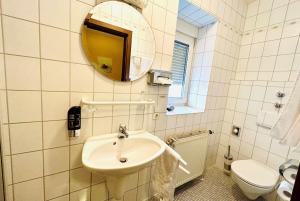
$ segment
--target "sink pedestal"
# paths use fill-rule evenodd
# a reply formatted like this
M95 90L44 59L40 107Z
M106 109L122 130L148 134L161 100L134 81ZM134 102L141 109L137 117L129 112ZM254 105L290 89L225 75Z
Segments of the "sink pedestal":
M123 196L125 192L125 186L127 175L119 175L115 176L106 176L106 179L107 187L112 196L116 201L124 199L123 198Z

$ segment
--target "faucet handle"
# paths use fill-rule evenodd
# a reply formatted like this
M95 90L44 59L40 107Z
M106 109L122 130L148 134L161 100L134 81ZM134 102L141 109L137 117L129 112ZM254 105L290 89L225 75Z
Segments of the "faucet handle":
M119 127L119 132L118 137L119 139L128 138L128 136L127 129L125 124L120 124Z

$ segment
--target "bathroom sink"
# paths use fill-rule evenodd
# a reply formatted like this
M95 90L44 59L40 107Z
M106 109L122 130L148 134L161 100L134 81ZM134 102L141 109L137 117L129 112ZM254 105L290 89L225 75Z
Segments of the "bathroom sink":
M91 171L99 173L103 175L129 174L137 171L153 161L163 153L165 149L165 143L155 136L149 133L144 131L138 132L129 132L129 137L125 139L118 139L116 134L109 134L98 136L88 138L83 148L82 157L82 161L84 166Z
M125 191L125 187L128 177L128 175L136 172L145 167L161 155L165 150L167 145L157 137L145 131L140 131L132 132L128 131L128 138L118 139L118 133L112 134L107 134L88 138L84 145L82 153L82 162L85 168L86 168L92 172L105 176L108 189L112 195L117 200L122 200L122 197Z

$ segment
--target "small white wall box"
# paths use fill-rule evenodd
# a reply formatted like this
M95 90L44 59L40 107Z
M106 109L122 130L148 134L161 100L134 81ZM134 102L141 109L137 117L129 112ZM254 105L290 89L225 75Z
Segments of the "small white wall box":
M154 86L158 85L162 85L169 86L172 84L172 80L171 79L172 73L170 71L156 70L150 70L148 73L148 79L147 81L149 85L154 85Z

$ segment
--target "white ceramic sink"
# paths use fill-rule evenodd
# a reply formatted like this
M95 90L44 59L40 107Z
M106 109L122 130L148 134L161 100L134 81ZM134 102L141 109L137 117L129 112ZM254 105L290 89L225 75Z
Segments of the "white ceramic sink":
M100 173L104 175L129 174L135 172L139 169L144 167L158 157L164 152L165 148L165 144L158 138L145 131L139 132L129 132L129 137L124 139L119 140L117 137L117 134L110 134L93 137L89 138L84 145L83 149L82 158L83 165L91 171ZM125 158L128 160L125 162L120 162L120 158Z
M127 175L138 171L146 166L161 155L166 150L166 144L157 137L145 131L129 132L129 137L121 140L117 138L118 133L97 136L88 138L84 145L82 153L82 163L88 170L102 175L106 177L108 187L114 198L118 200L122 198L124 191L125 180ZM126 159L126 162L120 162L121 157Z

